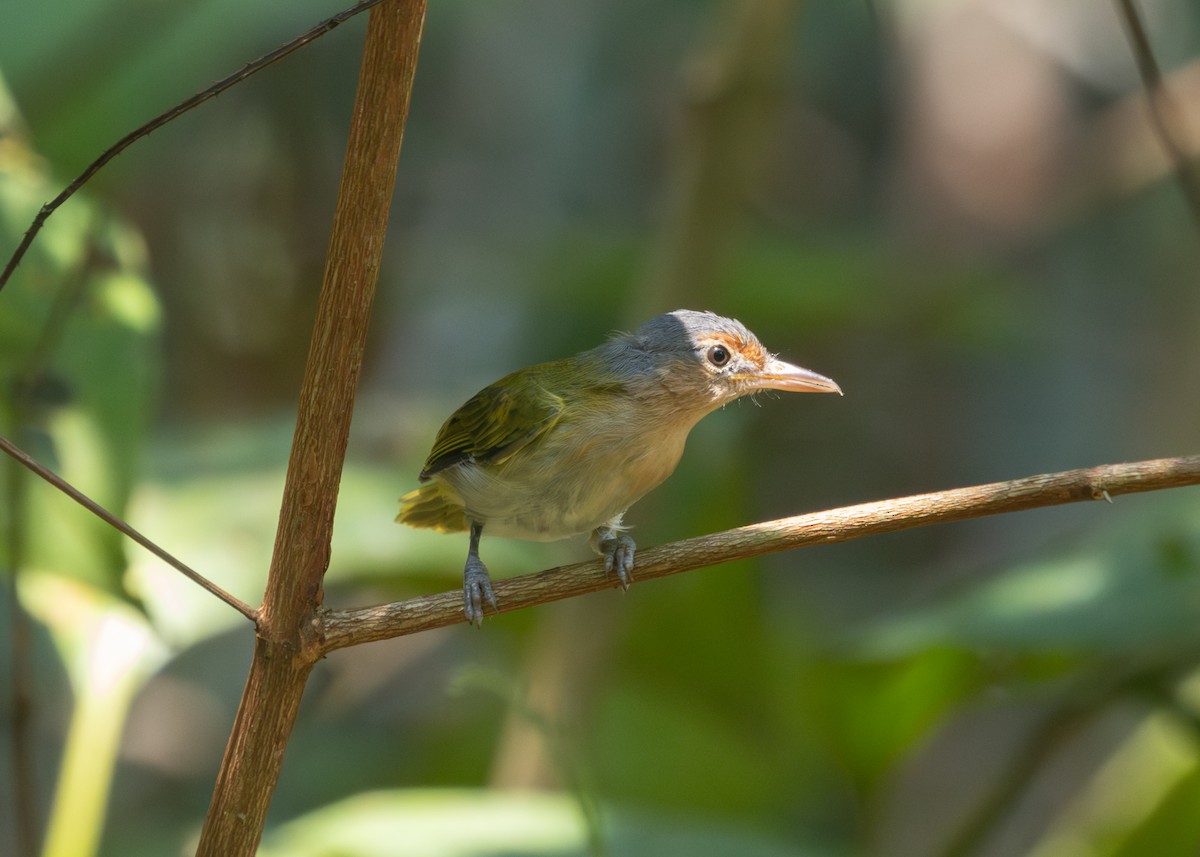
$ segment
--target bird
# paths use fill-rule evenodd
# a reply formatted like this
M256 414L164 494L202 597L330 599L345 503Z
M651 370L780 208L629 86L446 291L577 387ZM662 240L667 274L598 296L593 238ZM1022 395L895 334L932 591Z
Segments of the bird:
M570 357L519 369L479 391L445 420L419 475L420 487L402 496L397 523L449 533L468 532L469 548L464 570L464 613L470 624L481 626L487 606L499 612L488 569L478 553L482 534L533 541L553 541L590 531L592 548L604 559L605 571L627 590L633 579L636 545L623 522L625 510L671 475L681 458L689 431L706 415L741 397L768 390L843 394L839 385L829 378L776 358L742 322L709 312L680 309L653 317L631 333L615 334L599 346Z

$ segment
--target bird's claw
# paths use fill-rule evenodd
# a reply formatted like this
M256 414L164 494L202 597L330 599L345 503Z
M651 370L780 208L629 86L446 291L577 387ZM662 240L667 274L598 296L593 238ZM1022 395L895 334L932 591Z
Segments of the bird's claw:
M487 568L480 560L468 561L464 571L464 612L468 621L476 627L481 627L485 615L484 606L485 601L494 613L499 611Z
M598 548L604 557L606 573L610 575L615 573L623 590L627 591L633 580L633 570L636 545L633 539L626 535L613 535L599 541Z

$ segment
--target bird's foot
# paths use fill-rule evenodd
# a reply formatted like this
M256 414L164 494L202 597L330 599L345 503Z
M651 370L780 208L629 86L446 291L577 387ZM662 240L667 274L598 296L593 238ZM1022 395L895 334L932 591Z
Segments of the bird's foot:
M633 581L633 570L636 545L633 539L627 535L621 534L612 529L602 528L595 531L593 535L593 547L604 557L606 574L612 575L614 571L622 588L626 592Z
M481 627L484 617L484 603L489 604L493 612L498 612L498 607L487 568L477 557L469 557L464 570L464 612L469 622L477 627Z

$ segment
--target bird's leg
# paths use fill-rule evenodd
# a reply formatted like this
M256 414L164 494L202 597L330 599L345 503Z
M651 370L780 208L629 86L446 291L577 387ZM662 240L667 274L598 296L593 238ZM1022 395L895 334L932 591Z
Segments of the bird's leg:
M470 541L468 556L464 570L464 612L469 622L477 627L481 627L484 616L484 601L489 604L494 612L498 612L498 608L487 568L479 557L479 543L483 527L481 523L471 522Z
M591 536L590 543L594 550L604 557L606 574L616 573L622 589L627 591L633 580L632 574L636 545L633 539L627 535L621 533L611 525L605 525L595 529Z

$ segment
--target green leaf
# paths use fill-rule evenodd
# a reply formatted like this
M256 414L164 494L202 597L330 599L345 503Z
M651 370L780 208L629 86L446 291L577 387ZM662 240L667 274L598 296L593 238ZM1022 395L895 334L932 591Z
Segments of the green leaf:
M978 585L875 626L860 637L859 652L868 656L894 656L937 645L1001 647L1011 654L1049 649L1080 654L1087 652L1124 653L1196 639L1194 605L1200 597L1200 510L1193 495L1141 499L1137 513L1124 515L1113 527L1087 535L1071 551L1022 564L981 581Z
M377 791L357 795L297 818L266 834L260 853L263 857L390 857L504 857L508 855L567 857L602 854L614 857L814 857L820 852L785 845L748 832L696 820L672 820L607 813L602 850L589 850L583 817L574 801L562 795L458 790Z
M105 508L121 517L131 492L140 449L148 427L160 366L157 346L158 304L146 276L146 252L136 231L80 193L50 217L0 297L0 387L5 393L2 431ZM124 537L49 487L23 475L29 486L23 520L28 548L22 561L31 569L43 569L85 581L112 594L123 594ZM14 249L42 203L60 191L62 182L51 175L16 133L9 133L0 149L0 245ZM0 80L0 103L10 103Z

